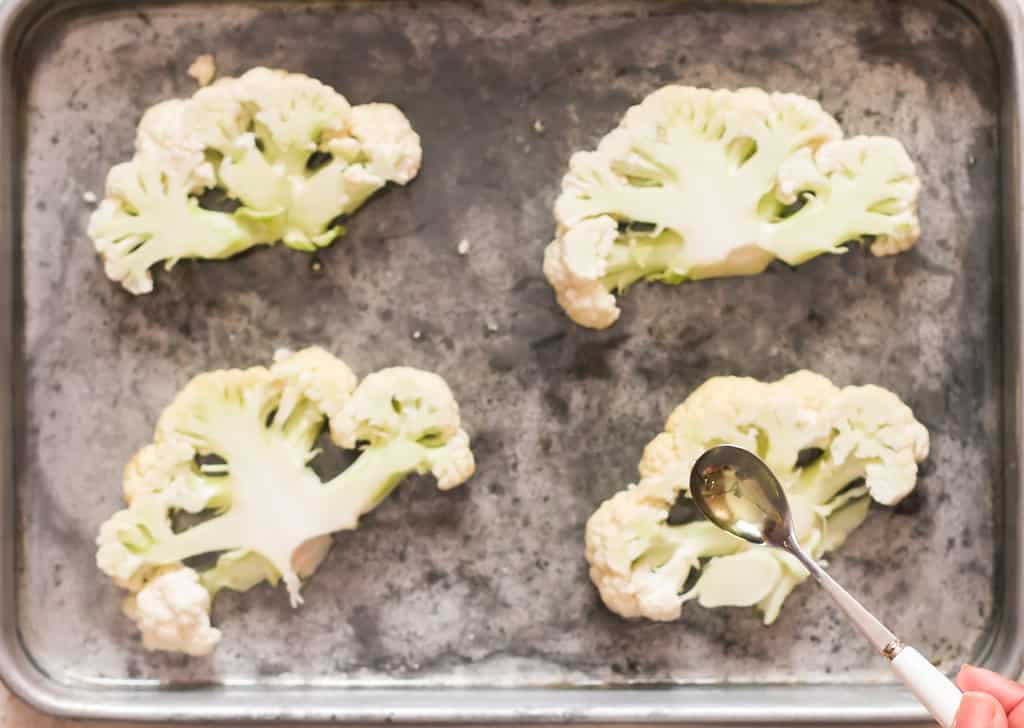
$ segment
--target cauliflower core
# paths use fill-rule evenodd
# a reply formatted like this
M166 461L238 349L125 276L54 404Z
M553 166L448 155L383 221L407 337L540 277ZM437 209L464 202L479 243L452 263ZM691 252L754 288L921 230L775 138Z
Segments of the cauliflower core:
M263 581L286 583L293 605L301 604L300 581L314 572L331 546L331 532L355 529L361 516L376 507L410 473L432 473L442 491L458 486L472 476L475 466L467 435L460 427L459 409L446 383L437 375L411 368L386 369L367 376L360 384L344 363L317 347L295 353L279 352L272 367L217 371L196 376L160 417L153 443L142 448L125 469L124 493L128 506L100 526L96 563L120 586L132 592L124 611L139 625L146 648L207 655L221 637L208 621L212 595L224 587L242 592ZM309 465L317 455L316 441L327 423L335 445L362 450L354 465L324 484ZM219 553L215 565L202 571L185 564L185 559ZM183 528L180 517L186 514L209 516L204 521Z
M929 434L895 394L875 386L837 388L823 376L802 370L771 384L734 376L710 378L673 412L664 431L647 446L639 467L641 479L603 503L586 524L586 551L591 577L607 607L624 617L667 621L679 618L683 604L694 599L704 607L753 606L762 612L765 624L774 622L787 595L809 575L794 558L782 552L753 546L702 520L678 525L669 524L669 512L680 496L689 497L689 475L695 460L709 447L730 442L758 453L776 473L788 495L798 540L815 559L842 545L849 534L865 520L871 499L888 506L897 503L914 489L918 463L928 456Z
M871 237L874 255L891 255L912 247L920 233L915 206L920 185L912 161L898 140L884 137L844 138L838 123L814 101L794 94L767 93L755 87L733 91L669 86L656 91L628 111L619 127L603 138L596 151L575 153L554 209L559 233L545 251L544 271L566 313L580 325L600 329L612 325L620 314L614 295L640 279L676 284L689 279L758 274L776 257L794 266L824 253L843 253L845 243Z
M420 139L400 110L394 105L375 103L351 107L343 96L311 77L258 67L237 78L224 78L198 90L190 99L170 99L147 110L138 127L134 159L110 169L105 198L90 219L88 232L105 264L106 275L137 295L152 291L151 266L164 261L169 269L180 258L225 259L253 246L281 241L295 249L309 252L331 244L343 231L341 222L388 182L404 185L416 176L421 162Z

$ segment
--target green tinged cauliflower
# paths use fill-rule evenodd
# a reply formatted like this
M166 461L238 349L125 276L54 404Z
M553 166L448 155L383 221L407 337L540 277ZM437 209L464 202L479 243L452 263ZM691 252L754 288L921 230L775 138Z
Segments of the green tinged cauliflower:
M866 517L871 500L891 506L909 494L916 484L917 464L928 456L929 434L895 394L875 386L837 388L823 376L801 370L771 384L738 377L714 377L703 384L672 413L664 431L648 444L639 467L641 479L602 504L586 526L586 551L591 578L608 608L626 618L677 619L685 602L696 601L705 607L752 606L760 611L766 624L774 622L787 595L809 575L794 558L782 552L754 547L702 520L673 526L668 515L680 495L688 497L689 477L694 462L707 448L728 442L758 453L780 478L793 512L794 528L801 545L816 559L841 546Z
M600 329L613 325L620 313L615 296L640 279L676 284L691 279L758 274L776 257L794 266L824 253L841 253L848 242L871 238L874 255L891 255L912 247L920 233L915 206L920 185L912 161L898 140L882 137L844 138L838 123L814 101L794 94L767 93L753 87L732 92L670 85L655 92L628 111L619 127L602 139L596 151L575 153L555 207L558 235L545 251L544 271L566 313L580 325Z
M255 246L281 241L295 249L309 252L330 244L344 231L339 223L388 182L405 185L418 173L422 155L419 138L397 106L377 103L351 107L343 96L311 77L256 67L238 78L225 78L198 90L190 99L170 99L149 109L140 121L132 160L114 167L108 175L106 197L90 218L88 230L108 276L136 295L152 291L151 266L164 261L168 268L181 258L223 259ZM200 198L214 192L229 202L219 210L202 208Z
M128 506L100 526L96 563L120 586L133 592L125 611L137 622L147 648L208 654L220 636L209 624L210 597L223 588L244 591L263 581L285 583L294 606L301 603L300 582L315 571L331 546L331 532L356 529L360 517L380 504L405 477L413 473L432 473L443 491L458 486L472 476L475 466L467 434L461 428L458 407L447 384L438 375L410 368L388 368L367 376L361 383L344 363L317 347L295 353L279 352L272 367L205 372L188 383L159 419L153 443L142 448L125 469L124 492ZM324 484L309 465L317 455L316 443L326 425L337 446L362 450L351 467ZM220 553L214 566L200 571L184 564L187 559ZM205 514L206 520L180 529L180 514Z

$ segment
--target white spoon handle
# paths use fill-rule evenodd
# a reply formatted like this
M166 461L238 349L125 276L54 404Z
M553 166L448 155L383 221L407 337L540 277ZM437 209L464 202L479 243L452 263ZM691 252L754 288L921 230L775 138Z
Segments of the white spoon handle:
M786 550L798 558L874 648L889 660L894 673L943 728L953 728L962 693L949 679L917 651L911 647L904 646L887 628L823 570L820 566L803 551L793 536L786 541Z
M956 716L963 694L948 677L940 671L928 660L912 647L904 646L890 662L893 671L896 675L943 728L953 728Z

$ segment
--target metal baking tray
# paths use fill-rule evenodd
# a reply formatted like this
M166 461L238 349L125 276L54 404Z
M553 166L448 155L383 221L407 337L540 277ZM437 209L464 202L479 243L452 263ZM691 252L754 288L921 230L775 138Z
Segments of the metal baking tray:
M772 378L807 366L843 383L877 382L900 393L932 431L934 449L915 498L894 511L878 508L831 563L833 571L897 632L952 672L965 659L1015 673L1021 666L1021 204L1021 11L1013 0L960 3L920 0L685 2L674 0L202 3L9 0L0 7L0 304L3 527L0 556L0 674L14 692L45 712L82 718L217 721L489 722L884 723L925 721L923 713L812 585L795 591L774 627L764 628L752 611L687 609L678 624L624 623L601 606L588 580L581 545L583 524L597 504L632 480L643 445L659 431L670 409L708 376L730 373ZM464 489L440 495L427 482L409 483L337 544L294 612L281 589L220 595L214 613L226 639L211 660L147 654L117 608L119 593L95 571L92 541L98 524L120 504L120 471L178 388L200 370L266 362L275 347L317 343L332 349L361 373L399 362L436 370L452 383L477 446L480 474ZM571 151L592 146L644 94L668 82L730 87L754 85L818 97L851 134L892 134L905 141L921 171L923 238L913 252L878 260L861 250L750 278L631 289L622 321L605 333L578 329L561 313L540 273L541 251L553 232L552 204ZM346 239L320 254L321 270L284 247L256 251L227 263L181 263L148 297L132 298L105 279L84 233L87 191L100 192L106 169L129 156L135 123L148 104L194 90L184 68L202 52L215 52L222 75L262 64L310 73L356 101L385 100L401 104L423 137L426 165L411 187L386 191L353 219Z

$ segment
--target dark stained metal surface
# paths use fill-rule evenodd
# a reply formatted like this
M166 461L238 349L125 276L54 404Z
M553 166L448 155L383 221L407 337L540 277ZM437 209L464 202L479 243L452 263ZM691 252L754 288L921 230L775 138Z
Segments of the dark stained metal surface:
M1001 618L1016 602L1017 545L1000 529L1016 516L1017 391L1003 361L1016 368L1017 211L999 198L1016 185L1016 10L1012 3L976 6L978 18L950 3L921 0L742 4L667 0L146 4L15 2L4 20L4 171L13 207L5 224L12 283L13 458L9 526L17 519L18 577L0 575L10 595L4 673L19 692L51 712L102 717L225 719L378 719L868 720L924 717L896 688L847 686L889 682L887 669L810 584L796 590L771 629L750 610L686 608L679 624L626 623L602 607L586 575L582 526L601 501L633 480L643 445L659 432L669 412L707 377L728 373L773 378L808 367L842 384L879 383L902 396L931 431L933 449L915 497L895 510L876 508L829 566L892 629L949 669L995 652L1017 660L1016 625ZM148 440L160 411L191 376L204 370L267 363L277 346L324 345L361 374L400 363L437 371L452 384L479 457L478 475L461 490L441 495L426 481L406 484L352 533L343 534L293 611L283 589L219 594L213 618L226 635L214 658L199 660L146 653L117 603L122 596L93 566L96 527L119 506L121 469ZM905 142L923 177L921 242L907 254L878 260L862 249L751 278L635 287L622 299L622 321L605 333L579 329L561 312L540 272L542 252L553 233L552 205L572 151L592 147L645 93L672 82L723 87L754 85L818 98L850 134L889 134ZM135 299L105 278L85 234L87 190L100 194L107 169L130 155L135 125L146 106L195 90L184 69L202 52L214 53L223 76L261 65L309 73L356 102L397 102L422 136L426 162L414 184L381 193L351 220L346 238L321 253L318 273L307 256L281 247L254 251L229 262L185 262L157 277L155 293ZM618 690L632 684L697 684L672 691ZM18 23L50 8L29 30ZM356 684L385 692L343 692Z

